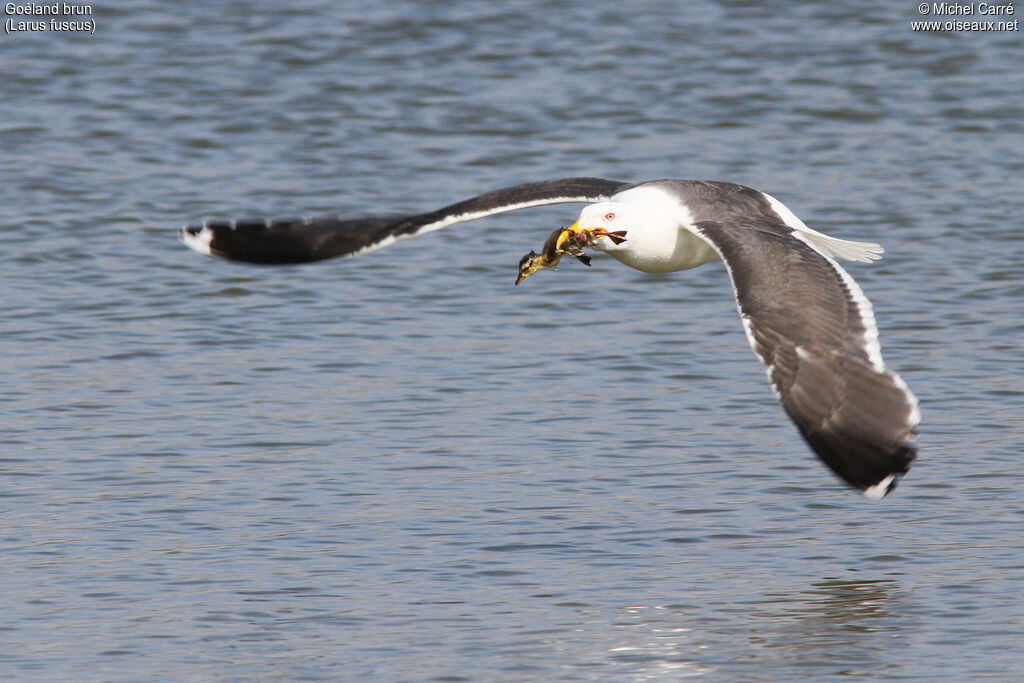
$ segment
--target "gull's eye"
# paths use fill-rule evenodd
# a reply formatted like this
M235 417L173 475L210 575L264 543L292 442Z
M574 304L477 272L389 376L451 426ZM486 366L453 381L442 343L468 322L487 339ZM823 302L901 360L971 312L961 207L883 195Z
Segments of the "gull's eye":
M613 212L609 212L604 215L604 220L608 222L612 222L616 218L616 214Z

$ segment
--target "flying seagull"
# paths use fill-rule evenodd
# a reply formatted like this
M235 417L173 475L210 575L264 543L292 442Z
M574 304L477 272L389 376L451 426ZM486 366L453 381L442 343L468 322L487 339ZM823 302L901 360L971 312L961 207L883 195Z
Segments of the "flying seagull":
M523 257L519 281L536 270L553 265L564 252L579 254L582 246L592 247L643 273L662 273L689 269L721 258L732 282L742 325L754 353L764 365L774 393L811 448L839 477L872 499L880 499L894 488L917 455L914 440L920 417L916 399L900 376L884 367L871 303L836 258L865 262L880 258L883 249L877 244L836 239L809 228L784 205L766 193L729 182L662 179L635 184L596 178L570 178L517 185L482 194L431 212L387 217L347 218L330 216L296 219L211 220L183 227L179 239L195 251L234 260L268 264L302 263L369 252L403 239L482 217L530 207L563 203L587 203L574 225L551 236L544 254Z

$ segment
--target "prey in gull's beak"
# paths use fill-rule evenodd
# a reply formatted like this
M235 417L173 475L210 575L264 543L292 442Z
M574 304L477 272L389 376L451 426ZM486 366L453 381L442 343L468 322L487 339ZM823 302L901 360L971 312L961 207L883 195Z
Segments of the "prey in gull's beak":
M617 245L625 241L626 231L609 232L603 228L579 229L578 221L571 226L560 228L551 233L545 243L541 253L531 251L521 259L519 266L519 274L515 283L517 285L534 273L542 269L556 267L564 254L570 254L586 265L590 266L590 257L583 252L583 248L591 246L597 238L606 237Z
M543 268L551 266L542 261L542 256L532 250L522 258L519 265L519 274L515 282L515 286L519 284L533 273Z

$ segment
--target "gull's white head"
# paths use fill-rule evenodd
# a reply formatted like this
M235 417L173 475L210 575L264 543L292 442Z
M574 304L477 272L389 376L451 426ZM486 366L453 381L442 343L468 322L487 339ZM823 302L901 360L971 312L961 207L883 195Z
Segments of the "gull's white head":
M717 256L710 246L687 228L693 224L690 212L677 196L657 186L640 186L620 193L612 200L588 205L583 209L574 228L589 231L601 228L609 233L623 231L628 235L626 241L617 244L607 237L599 237L591 244L594 248L607 253L626 265L645 272L662 273L689 268L714 260Z

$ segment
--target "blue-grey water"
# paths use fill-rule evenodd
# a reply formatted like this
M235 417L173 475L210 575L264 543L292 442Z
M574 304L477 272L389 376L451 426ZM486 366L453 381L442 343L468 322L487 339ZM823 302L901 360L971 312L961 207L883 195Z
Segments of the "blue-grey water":
M4 679L110 681L251 680L532 681L1021 680L1024 663L1024 187L1024 49L1021 31L912 31L918 2L583 2L531 3L258 1L92 4L95 34L39 32L0 36L0 321L0 601L0 673ZM886 360L921 397L920 459L896 493L876 504L847 489L818 463L784 416L745 340L722 265L649 277L598 257L592 269L568 262L513 288L516 262L579 207L548 207L466 224L355 259L279 269L227 263L187 251L175 239L180 224L203 216L420 211L506 184L571 175L730 179L773 193L817 230L886 246L882 262L849 266L875 304Z

